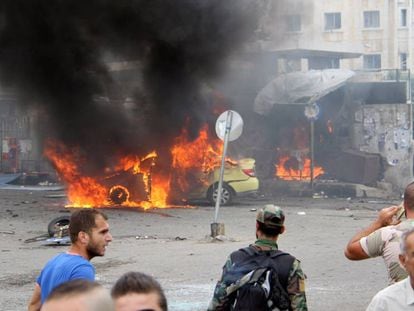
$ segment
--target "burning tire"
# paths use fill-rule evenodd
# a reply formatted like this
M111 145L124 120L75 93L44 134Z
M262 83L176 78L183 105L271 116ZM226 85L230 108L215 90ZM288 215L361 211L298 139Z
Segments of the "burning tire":
M61 231L63 227L69 225L70 221L70 216L61 216L59 217L58 217L49 222L48 227L48 233L50 237L54 237L53 236Z
M124 187L120 185L118 185L111 188L109 193L109 197L112 203L113 202L115 204L121 204L129 200L129 190Z
M228 205L232 202L234 195L234 193L231 187L225 184L222 185L221 198L221 205ZM212 205L215 205L217 199L218 193L218 184L215 184L210 187L207 193L207 198Z

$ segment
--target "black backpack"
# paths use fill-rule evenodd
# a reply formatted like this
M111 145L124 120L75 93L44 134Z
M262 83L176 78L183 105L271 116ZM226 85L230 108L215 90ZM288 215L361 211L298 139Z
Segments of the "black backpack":
M287 290L288 275L294 260L293 256L278 250L274 251L259 251L252 247L247 247L233 253L231 257L234 264L225 274L223 278L227 285L227 295L231 304L230 309L235 311L270 310L290 310L290 301Z

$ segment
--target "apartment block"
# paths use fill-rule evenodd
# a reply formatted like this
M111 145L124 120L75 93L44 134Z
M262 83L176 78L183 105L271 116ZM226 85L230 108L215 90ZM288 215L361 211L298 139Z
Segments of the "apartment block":
M288 71L333 68L342 68L356 70L398 69L404 70L413 69L413 45L412 41L413 19L413 1L408 0L273 0L269 2L265 16L262 21L262 30L267 36L261 43L261 50L275 53L279 59L278 66L280 71Z

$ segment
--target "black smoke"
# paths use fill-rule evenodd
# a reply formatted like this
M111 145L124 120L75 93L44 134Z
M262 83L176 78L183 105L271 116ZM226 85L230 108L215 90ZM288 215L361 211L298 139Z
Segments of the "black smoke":
M4 86L13 87L27 108L36 109L43 119L41 135L45 139L53 138L69 146L78 146L88 160L88 169L99 170L108 165L117 153L132 153L141 154L162 147L167 148L185 122L190 122L192 131L196 132L209 113L208 101L200 90L220 75L230 54L240 51L241 45L252 37L257 27L257 18L262 1L242 0L94 0L83 1L63 0L1 0L0 5L0 83ZM133 70L114 73L107 67L108 62L130 61L137 64ZM134 106L127 111L123 105L127 96L133 98Z

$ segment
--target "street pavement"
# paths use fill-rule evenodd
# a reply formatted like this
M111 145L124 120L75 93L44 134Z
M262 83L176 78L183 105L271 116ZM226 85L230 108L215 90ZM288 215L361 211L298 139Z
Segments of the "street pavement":
M262 198L242 200L231 206L220 208L218 221L225 224L225 236L220 241L210 239L210 226L214 218L214 207L203 204L189 207L150 210L113 208L104 210L108 215L114 240L108 248L106 256L93 259L99 282L109 289L122 273L133 270L149 273L159 280L166 292L170 310L205 310L211 297L215 283L220 275L222 265L230 252L254 242L255 236L255 214L257 209L270 202L282 206L286 215L286 232L280 236L279 245L282 250L289 252L301 260L303 269L307 275L306 288L309 310L364 310L375 293L387 285L386 270L381 258L352 262L346 259L343 254L344 247L352 235L375 219L378 210L394 203L398 204L400 200L320 198ZM66 250L66 246L45 246L41 240L47 231L48 222L58 216L69 215L70 211L65 206L65 197L54 191L30 191L24 190L0 190L0 283L3 287L0 292L1 310L6 311L24 310L32 292L37 274L49 258L58 253ZM38 237L39 241L26 241Z

